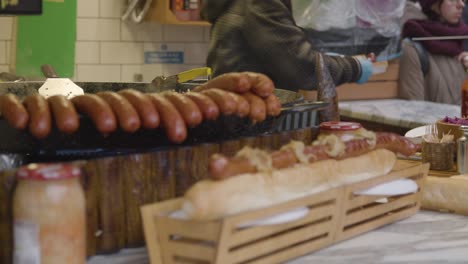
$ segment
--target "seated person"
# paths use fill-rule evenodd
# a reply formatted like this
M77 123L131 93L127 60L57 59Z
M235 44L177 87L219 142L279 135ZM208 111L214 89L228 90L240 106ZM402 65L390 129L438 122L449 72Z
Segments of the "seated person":
M317 71L316 58L318 53L307 39L306 35L301 28L297 26L293 18L290 0L255 1L251 0L204 0L202 7L202 17L212 23L207 65L212 68L214 77L223 73L248 71L262 73L270 77L278 88L295 91L302 90L317 90L316 69ZM364 83L372 73L372 63L365 59L346 56L331 56L323 55L325 64L329 69L335 85L350 82Z
M465 72L468 67L468 52L464 51L463 40L432 40L419 42L423 48L418 50L414 41L402 41L402 55L400 59L399 82L399 97L411 100L423 100L451 104L460 104L461 87L466 76ZM461 19L465 4L465 0L419 0L419 6L408 1L403 20L402 38L424 37L463 36L468 35L468 27ZM425 57L427 61L427 72L423 73L421 65Z

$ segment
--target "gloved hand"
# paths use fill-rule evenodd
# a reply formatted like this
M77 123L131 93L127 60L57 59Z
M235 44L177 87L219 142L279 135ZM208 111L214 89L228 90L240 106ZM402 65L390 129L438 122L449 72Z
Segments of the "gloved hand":
M373 73L374 68L372 62L376 60L375 53L371 53L367 55L363 55L353 56L353 58L360 64L361 70L361 75L357 81L358 84L362 84L368 81L368 80ZM344 55L336 53L331 52L327 52L326 55L333 56L337 56L344 57Z
M371 61L369 59L361 57L355 57L355 58L359 63L361 67L361 75L357 81L358 84L362 84L368 81L368 80L373 73L373 65Z

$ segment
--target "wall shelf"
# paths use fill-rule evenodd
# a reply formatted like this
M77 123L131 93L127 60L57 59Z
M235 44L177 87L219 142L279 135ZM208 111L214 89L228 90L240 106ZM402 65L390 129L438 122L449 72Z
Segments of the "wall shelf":
M163 24L187 25L204 26L210 26L210 23L206 21L183 21L176 18L176 17L170 8L170 0L156 0L153 1L146 17L147 21L157 22Z

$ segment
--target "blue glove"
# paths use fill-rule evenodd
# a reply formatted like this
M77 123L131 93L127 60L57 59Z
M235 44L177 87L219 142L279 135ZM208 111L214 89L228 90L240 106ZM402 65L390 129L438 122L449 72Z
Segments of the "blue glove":
M362 84L368 81L373 72L373 65L369 60L362 58L358 58L360 57L356 58L360 64L361 68L361 75L357 81L358 84Z

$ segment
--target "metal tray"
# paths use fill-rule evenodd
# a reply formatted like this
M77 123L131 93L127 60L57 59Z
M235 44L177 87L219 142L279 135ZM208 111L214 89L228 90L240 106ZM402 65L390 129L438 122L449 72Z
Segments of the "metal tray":
M321 102L309 102L303 107L304 100L301 94L287 90L275 89L275 93L278 97L284 109L278 117L269 117L264 121L253 125L249 119L232 116L222 116L214 121L205 121L197 127L189 129L187 139L181 144L174 144L168 140L163 129L146 130L142 129L132 134L125 133L119 130L105 137L96 130L90 119L85 116L80 116L80 126L78 131L70 135L59 132L53 127L49 136L44 139L39 140L33 137L26 131L19 131L9 126L4 119L0 119L0 153L9 153L28 155L36 160L41 159L47 160L52 159L62 160L71 159L83 159L124 154L147 152L177 146L188 146L201 143L216 142L237 138L271 133L277 131L288 116L299 112L323 110L328 104ZM96 93L100 91L117 91L122 89L131 88L144 92L160 92L149 83L105 83L77 82L76 84L84 89L86 93ZM35 93L44 82L9 82L0 84L0 94L12 93L22 97ZM185 91L196 85L196 83L185 83L176 88L177 91Z

